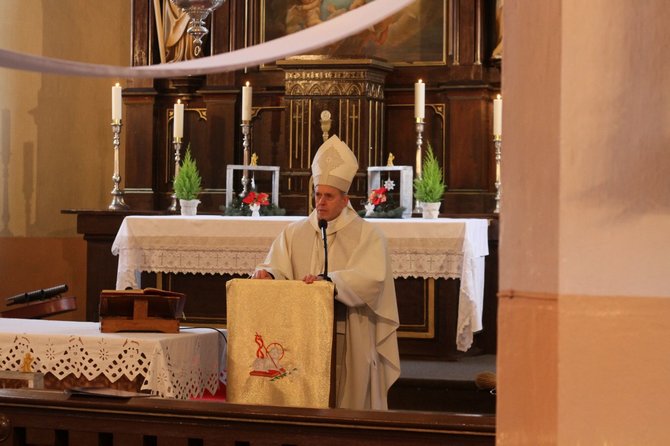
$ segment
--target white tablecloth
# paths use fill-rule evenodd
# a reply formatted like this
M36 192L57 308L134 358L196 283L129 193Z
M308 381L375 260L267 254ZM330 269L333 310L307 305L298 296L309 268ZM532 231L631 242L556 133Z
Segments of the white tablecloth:
M252 272L257 264L262 263L274 238L290 223L304 217L232 217L210 216L185 217L177 216L131 216L124 219L112 247L112 253L119 256L116 289L140 288L139 272L152 272L219 274L247 274ZM394 277L451 278L461 279L459 298L459 313L456 344L464 352L471 346L473 333L481 330L484 284L484 258L488 253L488 222L484 219L371 219L387 236Z
M113 383L123 376L133 381L139 374L145 378L141 390L150 390L153 395L183 399L201 396L205 389L214 394L224 373L225 359L225 342L220 333L210 329L185 329L175 334L151 333L101 333L99 323L0 318L0 370L19 371L27 352L32 359L32 371L52 374L61 380L71 373L76 377L84 376L89 381L102 375Z

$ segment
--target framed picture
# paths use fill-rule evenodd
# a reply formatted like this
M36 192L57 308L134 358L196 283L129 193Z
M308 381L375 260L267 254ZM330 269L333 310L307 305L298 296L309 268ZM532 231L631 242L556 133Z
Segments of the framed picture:
M409 6L367 30L310 53L335 57L367 58L372 57L385 60L395 65L446 65L447 27L447 0L417 0ZM373 0L261 0L260 9L260 40L264 42L314 26Z

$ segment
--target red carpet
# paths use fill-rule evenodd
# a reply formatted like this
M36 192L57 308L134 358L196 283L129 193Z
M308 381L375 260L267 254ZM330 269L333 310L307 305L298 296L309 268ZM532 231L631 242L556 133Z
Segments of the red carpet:
M213 394L206 389L201 397L194 397L190 399L194 400L202 400L222 402L226 402L226 385L222 383L219 383L219 386L216 392Z

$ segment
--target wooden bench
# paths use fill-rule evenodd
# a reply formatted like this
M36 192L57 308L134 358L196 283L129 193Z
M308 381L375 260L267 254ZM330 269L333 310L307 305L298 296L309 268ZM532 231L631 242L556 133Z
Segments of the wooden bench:
M232 446L285 445L304 446L318 444L322 446L347 444L347 446L368 446L373 445L396 446L413 444L428 445L495 445L495 417L444 413L381 411L355 411L340 409L312 409L238 405L226 403L188 401L153 398L118 400L90 397L69 397L63 392L20 389L0 389L0 445L57 445L61 446L144 445L211 445Z

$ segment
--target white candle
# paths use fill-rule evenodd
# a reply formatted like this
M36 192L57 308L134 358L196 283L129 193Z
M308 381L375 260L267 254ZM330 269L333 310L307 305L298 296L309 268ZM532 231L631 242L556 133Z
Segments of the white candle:
M493 133L496 137L502 135L502 99L499 93L493 101Z
M416 84L415 82L415 118L419 118L423 119L425 116L425 82L424 84L420 78Z
M246 86L242 86L242 121L250 121L251 119L252 92L252 88L249 84L249 82L246 82Z
M112 88L112 119L115 123L122 119L122 89L118 82Z
M181 103L181 100L178 100L174 105L174 111L173 134L173 138L183 138L183 130L184 108L184 104Z

